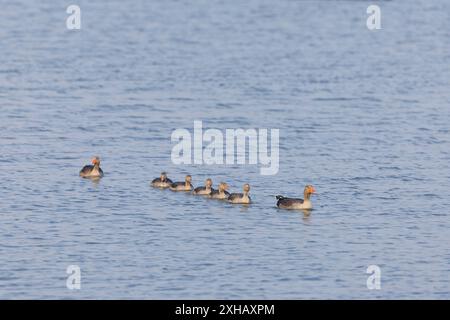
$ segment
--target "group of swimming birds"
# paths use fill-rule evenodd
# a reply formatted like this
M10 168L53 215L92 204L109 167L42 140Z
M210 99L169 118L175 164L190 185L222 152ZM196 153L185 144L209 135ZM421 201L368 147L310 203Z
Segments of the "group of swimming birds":
M185 176L185 181L179 182L174 182L168 178L166 173L162 172L159 178L155 178L150 184L154 187L164 189L168 188L173 191L191 192L195 195L203 195L213 199L226 200L229 202L239 204L251 204L251 199L249 195L250 187L248 183L244 184L243 189L243 193L230 193L227 191L228 187L227 183L221 182L216 190L212 188L213 184L212 180L209 177L205 182L205 186L194 188L191 182L193 178L189 175ZM306 185L304 189L304 199L296 198L289 198L280 195L276 196L277 202L277 207L284 209L298 209L307 210L312 209L312 205L310 197L316 192L314 187L311 185ZM91 162L93 164L84 166L80 172L79 175L84 178L100 178L104 175L103 171L100 167L100 157L94 157Z

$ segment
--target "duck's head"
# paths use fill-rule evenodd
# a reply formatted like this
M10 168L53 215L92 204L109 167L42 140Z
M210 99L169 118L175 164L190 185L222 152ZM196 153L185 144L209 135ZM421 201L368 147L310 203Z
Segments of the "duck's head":
M163 181L165 181L167 179L167 175L166 172L161 172L160 176L160 180Z
M94 165L100 165L100 158L97 156L96 156L92 158L91 163Z
M316 192L315 188L311 185L306 185L304 190L304 194L306 198L309 198L310 195L316 193Z
M191 183L192 178L191 175L187 175L185 178L185 182L187 183Z
M227 183L221 182L219 185L219 189L223 191L227 190L229 187Z
M244 184L243 189L244 192L249 192L250 190L250 185L248 184Z
M206 187L211 188L213 183L212 184L212 179L208 178L207 180L206 178L205 185Z

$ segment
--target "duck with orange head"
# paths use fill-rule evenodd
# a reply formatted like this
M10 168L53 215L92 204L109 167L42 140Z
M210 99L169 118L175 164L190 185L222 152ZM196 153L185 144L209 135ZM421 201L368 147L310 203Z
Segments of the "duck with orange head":
M311 185L306 185L304 189L304 199L296 198L291 198L285 197L280 195L276 196L277 202L277 207L284 209L304 209L308 210L312 209L311 195L315 193L317 193L316 192L315 188Z
M84 166L79 173L80 176L84 178L100 178L104 176L103 171L100 167L100 159L97 155L91 161L91 163L93 164Z

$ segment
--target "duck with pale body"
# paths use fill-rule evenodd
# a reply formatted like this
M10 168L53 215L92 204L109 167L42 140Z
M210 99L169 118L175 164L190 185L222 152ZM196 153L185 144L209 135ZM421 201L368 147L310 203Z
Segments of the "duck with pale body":
M187 175L184 182L175 182L171 184L170 189L170 190L175 191L190 191L193 189L193 185L191 183L191 179L192 179L190 175Z
M233 193L229 195L228 200L229 202L237 204L247 204L251 203L251 199L249 195L250 187L250 185L248 184L244 184L243 189L243 193Z
M164 172L162 172L159 178L155 178L151 183L151 184L153 187L162 188L169 188L173 183L173 181L168 178L166 173Z
M80 176L84 178L100 178L104 175L102 170L100 167L100 158L97 156L91 160L91 163L93 164L84 166L79 173Z
M211 192L215 191L212 187L212 179L208 178L205 182L205 186L203 186L195 188L193 194L196 195L210 195L211 193Z
M304 199L296 198L291 198L285 197L280 195L276 196L277 202L277 207L284 209L304 209L308 210L312 209L312 203L310 199L311 195L315 193L317 193L316 192L315 188L311 185L306 185L304 191Z
M210 198L217 199L225 200L226 198L227 200L230 195L231 194L227 191L226 191L228 188L228 184L221 182L219 185L218 190L215 190L210 193Z

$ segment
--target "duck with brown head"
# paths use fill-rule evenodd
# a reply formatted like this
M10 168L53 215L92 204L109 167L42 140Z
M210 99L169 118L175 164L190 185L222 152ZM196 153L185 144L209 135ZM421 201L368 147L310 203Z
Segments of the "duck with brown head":
M166 172L162 172L159 178L155 178L151 183L151 184L153 187L162 188L169 188L173 182L167 176Z
M215 190L212 187L212 179L208 178L205 182L205 186L203 186L195 188L193 194L198 195L211 195L209 194Z
M226 191L228 188L228 184L221 182L219 185L218 190L215 190L210 193L210 197L214 199L222 199L220 200L228 199L228 198L230 195L230 193Z
M91 161L91 163L93 164L84 166L79 173L80 176L84 178L100 178L104 175L102 170L100 167L100 158L96 155Z
M241 204L247 204L251 203L251 199L249 195L250 187L250 185L248 184L244 184L243 189L243 193L233 193L228 197L228 201L232 203Z
M308 210L312 209L312 203L310 199L311 195L315 193L317 193L316 192L315 188L311 185L306 185L304 189L304 199L296 198L291 198L285 197L280 195L276 196L277 201L277 205L279 208L286 209L304 209Z
M190 191L193 189L193 185L191 183L191 179L192 179L190 175L187 175L184 182L175 182L171 184L170 189L170 190L175 191Z

